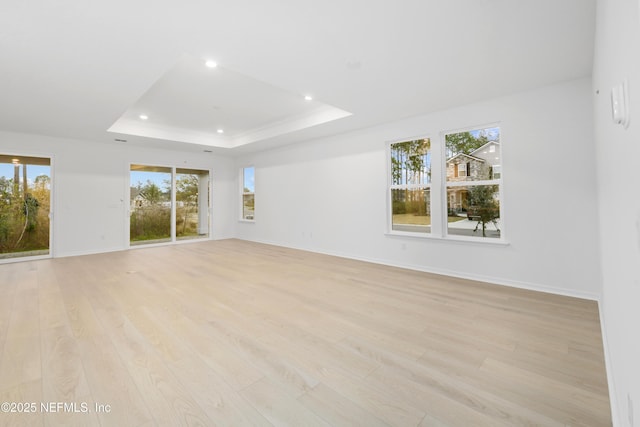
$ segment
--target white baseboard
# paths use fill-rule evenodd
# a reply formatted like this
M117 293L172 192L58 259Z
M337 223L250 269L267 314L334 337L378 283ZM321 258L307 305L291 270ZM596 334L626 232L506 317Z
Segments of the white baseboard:
M598 303L602 338L604 351L605 367L607 376L612 422L613 427L621 427L625 424L622 423L618 409L618 402L615 385L614 384L614 375L609 348L607 330L605 326L605 319L603 311L603 303L601 299Z
M342 253L334 251L325 251L314 248L309 248L278 242L268 241L256 239L238 239L249 241L318 253L333 256L401 268L464 279L483 282L498 285L541 292L590 300L599 301L600 295L596 293L576 291L577 290L555 287L534 283L511 280L498 277L478 275L460 272L452 270L429 267L417 265L393 262L388 260L357 256L347 253Z

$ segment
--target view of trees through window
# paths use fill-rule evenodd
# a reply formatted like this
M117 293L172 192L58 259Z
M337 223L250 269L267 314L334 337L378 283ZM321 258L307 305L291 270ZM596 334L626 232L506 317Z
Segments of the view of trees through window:
M389 144L390 159L389 194L391 213L391 231L432 234L437 238L448 235L487 238L501 238L500 221L501 213L500 198L502 177L500 127L484 127L470 130L444 134L443 146L437 146L438 161L432 162L432 142L430 138L413 139ZM432 213L438 218L437 223L432 223Z
M393 230L430 233L431 229L431 210L430 195L431 173L431 142L429 138L425 138L395 143L391 144L391 184L392 226Z
M49 250L51 182L50 159L46 158L7 155L0 155L0 259L20 256L49 255Z
M242 171L243 190L242 191L242 219L247 220L255 220L255 167L244 167Z
M207 170L187 169L175 169L175 205L173 204L172 189L173 168L141 165L132 165L130 181L130 244L156 243L172 241L174 236L178 240L204 237L208 236L209 220L209 174ZM173 229L172 227L172 215L176 215Z
M500 238L500 197L501 153L500 130L497 126L469 131L445 134L446 152L446 184L448 225L447 230L448 234L496 238Z

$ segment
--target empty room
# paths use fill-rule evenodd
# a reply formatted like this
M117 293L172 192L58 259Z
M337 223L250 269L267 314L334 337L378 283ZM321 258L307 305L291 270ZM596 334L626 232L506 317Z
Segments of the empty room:
M0 6L0 426L640 426L640 195L635 158L640 152L640 2L635 0L274 1L5 1Z

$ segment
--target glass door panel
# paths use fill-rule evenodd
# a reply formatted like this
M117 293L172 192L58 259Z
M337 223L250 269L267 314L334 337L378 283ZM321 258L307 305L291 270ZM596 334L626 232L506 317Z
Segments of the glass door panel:
M18 257L50 255L50 226L51 160L47 158L0 154L0 259L14 258Z
M131 165L130 174L130 244L134 245L167 242L172 240L171 220L172 212L172 168L164 167L140 165Z
M209 172L205 170L187 169L176 168L176 213L175 222L176 238L180 240L209 237Z

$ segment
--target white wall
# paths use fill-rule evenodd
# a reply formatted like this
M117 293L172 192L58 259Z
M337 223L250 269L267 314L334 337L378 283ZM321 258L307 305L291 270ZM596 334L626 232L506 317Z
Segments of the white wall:
M628 400L632 401L635 407L635 425L640 426L640 200L640 172L636 159L640 158L640 16L638 0L601 0L598 2L595 58L593 76L594 92L599 90L599 95L595 96L594 118L598 165L598 191L603 283L602 311L606 345L609 358L611 394L617 425L624 426L630 425ZM611 116L610 90L615 85L620 83L628 78L630 93L631 122L628 129L613 124Z
M236 166L256 165L256 223L237 223L238 238L270 243L494 282L597 299L600 293L597 235L595 160L593 148L591 80L586 79L422 116L342 135L290 146L239 158ZM456 242L384 235L387 228L387 141L427 135L437 140L441 131L499 122L502 130L505 223L504 229L509 245L465 244Z
M137 163L208 169L213 169L213 238L227 238L233 236L235 223L230 202L235 195L236 182L235 169L231 160L208 153L189 153L112 144L62 139L36 135L0 132L0 151L6 154L29 155L53 157L53 206L54 218L52 251L55 257L125 249L128 247L127 232L128 223L126 211L128 205L129 163Z

